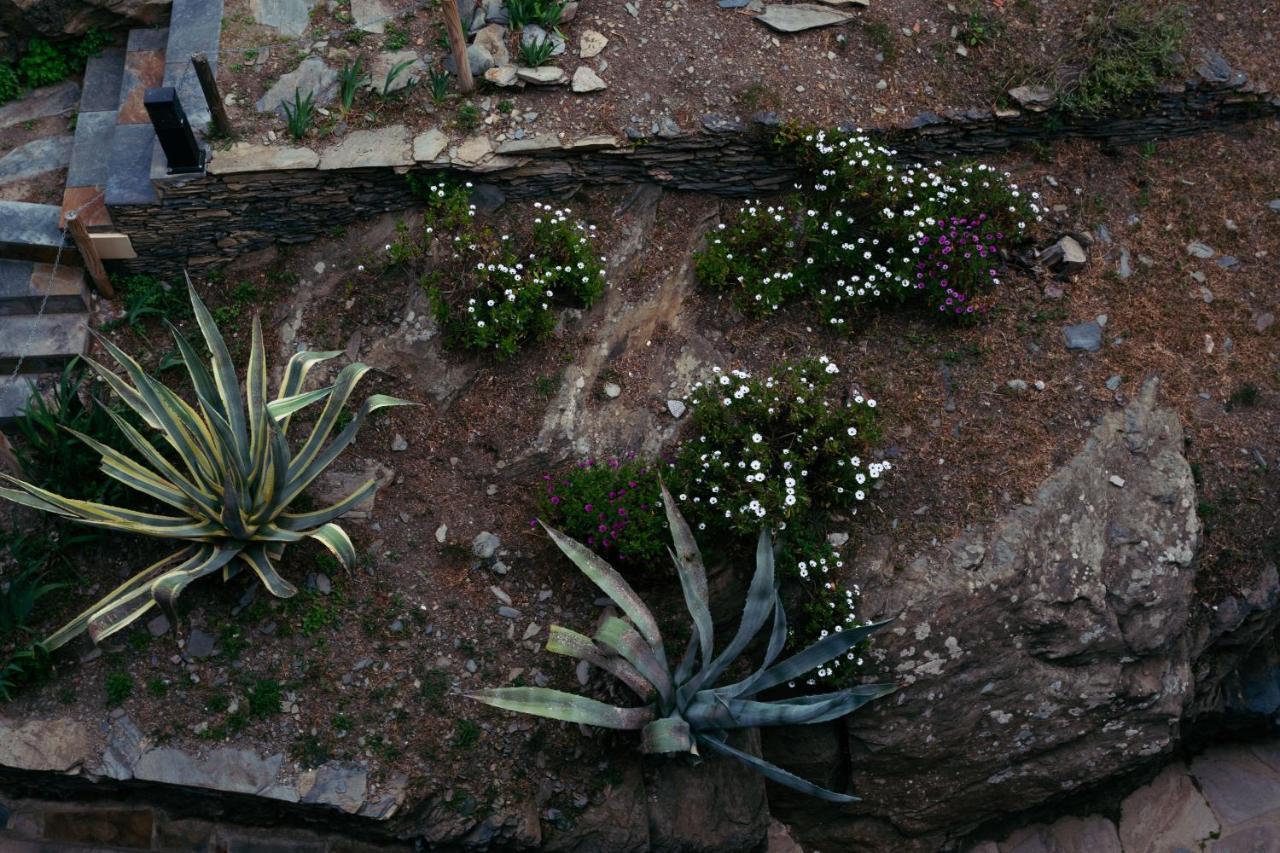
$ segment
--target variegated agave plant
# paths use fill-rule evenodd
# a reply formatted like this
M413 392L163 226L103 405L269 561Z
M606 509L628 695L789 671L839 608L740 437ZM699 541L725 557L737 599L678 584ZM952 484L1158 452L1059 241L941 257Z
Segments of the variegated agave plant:
M557 625L550 628L547 650L585 660L617 677L645 701L643 706L624 708L552 689L533 687L483 689L467 696L502 709L606 728L642 731L642 749L648 753L698 753L700 747L734 757L776 782L837 804L855 802L857 797L827 790L726 743L728 730L755 726L812 724L836 719L897 688L892 684L871 684L823 694L767 701L754 698L764 691L797 678L852 648L886 622L835 632L782 662L775 663L787 639L786 619L775 581L772 541L767 531L760 532L756 566L738 632L729 645L715 655L705 567L691 532L664 485L663 498L676 549L673 555L692 623L692 636L683 658L673 673L668 663L658 625L651 611L617 572L587 547L551 528L545 528L559 547L630 619L607 618L593 639ZM772 616L772 629L762 666L744 680L717 687L716 682Z
M86 359L112 389L174 451L168 455L119 415L111 415L141 461L137 461L81 433L74 433L102 456L101 469L109 476L174 509L178 514L163 515L65 498L7 475L0 475L17 488L0 488L0 497L96 527L182 541L184 546L129 579L43 641L52 651L86 630L96 643L130 625L157 603L176 621L176 599L191 582L221 570L225 581L248 566L274 596L289 597L298 591L274 567L286 544L310 537L320 541L348 568L356 562L353 544L341 527L331 522L375 492L377 482L371 478L341 502L312 512L292 513L285 510L352 441L366 416L375 409L411 403L384 395L369 396L352 420L329 442L346 402L369 367L355 362L343 369L332 386L305 392L300 390L311 367L341 352L299 352L289 360L275 400L268 400L266 359L260 320L254 316L248 370L243 394L227 346L209 311L188 282L194 313L212 357L208 367L179 331L170 327L195 392L197 406L190 405L169 388L146 374L137 362L105 338L97 338L108 353L124 368L128 381L92 359ZM308 438L295 455L286 437L291 414L323 400L325 405Z

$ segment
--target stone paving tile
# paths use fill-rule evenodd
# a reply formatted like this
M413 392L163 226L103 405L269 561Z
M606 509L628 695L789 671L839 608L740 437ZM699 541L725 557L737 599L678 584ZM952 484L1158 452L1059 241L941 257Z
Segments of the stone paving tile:
M141 51L164 51L167 45L169 29L165 27L159 28L144 28L134 29L130 31L127 42L127 48L128 52Z
M1228 835L1228 829L1247 822L1269 812L1280 810L1280 777L1246 746L1230 746L1212 750L1192 760L1190 769L1210 806L1223 824L1223 836Z
M204 52L212 62L216 59L222 24L223 0L173 0L167 44L165 48L167 61L187 63L192 53Z
M37 247L42 250L53 250L62 242L62 233L58 225L59 210L56 206L10 201L0 201L0 246L6 257L18 257L10 251L13 246Z
M174 87L188 120L197 134L205 133L211 121L209 108L191 62L166 62L162 85ZM215 75L217 71L216 60L210 60Z
M105 202L105 187L90 187L68 187L64 190L63 201L59 217L59 227L65 227L65 216L68 211L77 210L77 216L88 230L110 230L114 226Z
M93 112L80 112L77 121L71 159L66 183L67 187L99 187L105 185L113 135L117 115L115 110Z
M1200 843L1219 832L1219 823L1182 764L1168 766L1149 784L1135 791L1122 802L1119 836L1126 853L1165 853L1180 846L1198 851Z
M154 131L149 123L138 125L117 125L114 137L109 170L106 199L108 205L127 204L153 204L157 198L151 179L152 152L156 143Z
M107 48L100 54L89 59L86 65L83 90L80 103L81 113L116 109L118 105L126 51L122 48Z
M27 313L25 304L19 304L19 300L25 300L28 294L34 263L29 261L23 261L0 259L0 314L5 316L17 313Z
M140 124L149 123L149 118L144 105L145 89L161 86L164 75L164 52L160 49L146 51L130 51L126 57L120 92L118 119L119 124Z
M1222 838L1212 841L1205 846L1206 853L1274 853L1280 850L1280 820L1269 823L1263 823L1227 832Z
M42 139L36 139L17 147L0 157L0 185L6 184L66 168L70 162L73 142L71 136L62 136Z

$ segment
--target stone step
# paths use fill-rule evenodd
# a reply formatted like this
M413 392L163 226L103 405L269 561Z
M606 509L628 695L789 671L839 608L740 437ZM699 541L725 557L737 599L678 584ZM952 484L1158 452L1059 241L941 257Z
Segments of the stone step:
M32 382L36 383L41 388L51 380L56 381L56 374L43 374L39 375L23 374L16 376L6 375L0 377L0 423L6 424L10 423L22 414L32 394Z
M55 267L51 264L0 259L0 316L43 313L48 314L86 312L91 306L88 287L83 269L65 264Z
M88 313L75 314L21 315L7 317L0 321L0 374L7 375L20 365L24 373L37 373L60 369L74 358L87 352L89 342Z
M96 843L77 843L58 840L33 839L13 831L0 829L0 853L138 853L139 847L120 847L112 845Z
M51 263L58 259L58 252L64 235L58 226L62 208L56 205L47 205L9 201L0 201L0 258ZM69 236L66 245L62 250L61 261L79 263L79 254Z
M174 87L190 123L197 134L206 131L210 121L210 112L190 61L191 54L204 52L216 75L224 0L173 0L165 56L165 67L163 85Z

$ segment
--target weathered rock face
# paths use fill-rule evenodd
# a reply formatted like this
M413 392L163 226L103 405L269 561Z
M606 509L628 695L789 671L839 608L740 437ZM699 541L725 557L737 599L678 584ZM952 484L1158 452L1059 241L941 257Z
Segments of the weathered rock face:
M122 19L139 24L155 24L167 16L172 0L0 0L0 24L16 36L32 34L52 38L68 35L81 35L91 27L107 28L122 23Z
M771 790L773 813L796 828L802 840L824 849L935 849L979 825L1057 799L1147 762L1170 749L1197 697L1196 666L1204 677L1221 677L1219 668L1203 665L1223 632L1241 626L1246 616L1218 626L1190 622L1195 611L1193 562L1200 532L1191 470L1182 455L1183 433L1176 414L1156 407L1154 381L1126 410L1106 414L1079 456L1044 483L1034 501L990 526L976 527L945 546L913 558L894 554L886 541L862 549L864 613L898 618L896 626L881 633L872 655L904 684L897 694L845 720L847 728L766 732L765 756L816 779L838 780L846 772L863 802L842 813Z

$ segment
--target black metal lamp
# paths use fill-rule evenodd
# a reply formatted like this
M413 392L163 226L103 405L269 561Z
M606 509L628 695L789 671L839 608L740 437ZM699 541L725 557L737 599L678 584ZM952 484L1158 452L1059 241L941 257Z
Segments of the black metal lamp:
M144 98L144 104L167 160L170 174L198 173L203 171L205 162L205 152L196 139L174 87L147 88Z

